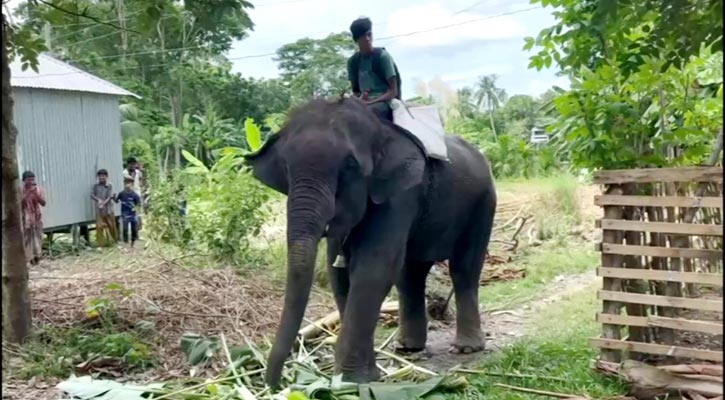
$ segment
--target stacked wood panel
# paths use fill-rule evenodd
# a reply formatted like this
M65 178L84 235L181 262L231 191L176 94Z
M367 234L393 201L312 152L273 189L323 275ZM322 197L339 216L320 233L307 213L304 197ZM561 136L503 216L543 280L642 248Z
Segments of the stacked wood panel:
M597 246L602 255L598 273L603 279L603 288L597 294L604 307L596 318L602 325L602 337L589 339L591 344L601 349L601 357L603 361L618 362L625 358L650 359L654 357L703 360L722 363L723 307L722 293L723 281L723 201L722 194L723 170L720 166L600 171L595 174L594 183L604 186L604 194L595 197L595 204L604 208L604 218L596 222L602 230L602 242Z

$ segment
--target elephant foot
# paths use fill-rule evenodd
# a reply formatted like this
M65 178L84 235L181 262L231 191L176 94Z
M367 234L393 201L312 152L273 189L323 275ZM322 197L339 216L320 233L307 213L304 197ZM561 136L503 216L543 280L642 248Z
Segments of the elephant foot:
M409 339L404 338L400 338L395 342L394 349L395 352L401 354L409 354L423 352L426 348L425 343L425 339L421 340Z
M376 367L371 370L365 371L355 371L343 372L342 380L346 382L356 383L360 384L367 383L379 380L381 376L380 372Z
M473 339L468 339L464 340L458 339L452 345L448 352L454 354L470 354L478 352L485 350L485 340L478 338Z
M429 356L426 346L418 347L411 347L405 346L397 342L394 348L394 352L398 354L404 355L408 355L419 354L423 356Z

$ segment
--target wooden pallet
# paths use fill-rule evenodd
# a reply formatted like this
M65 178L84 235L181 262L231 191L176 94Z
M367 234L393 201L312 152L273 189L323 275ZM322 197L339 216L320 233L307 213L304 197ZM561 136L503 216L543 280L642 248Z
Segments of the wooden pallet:
M631 339L629 334L622 335L622 330L663 329L694 332L712 335L723 335L722 321L707 321L657 315L651 311L666 308L676 310L693 310L723 314L723 297L712 299L665 296L645 290L637 293L625 291L630 282L656 282L718 288L723 287L723 275L718 273L672 270L673 259L712 263L721 263L723 257L722 244L716 248L683 248L667 246L650 246L645 243L627 244L622 241L625 232L643 233L645 238L653 234L665 235L669 238L688 236L713 238L722 242L723 224L657 222L624 219L624 207L676 209L707 208L723 211L723 197L686 196L659 196L625 195L621 185L634 185L682 182L711 183L720 184L724 181L722 167L673 168L601 171L595 174L594 183L606 186L606 194L595 196L594 203L604 208L604 218L596 222L598 228L602 229L602 243L597 244L597 249L601 254L601 264L596 273L603 278L603 288L597 293L604 310L595 317L602 326L602 337L590 338L590 344L601 349L602 360L618 362L628 353L641 353L702 360L723 363L722 351L678 346L665 343L647 343ZM633 257L640 260L659 259L670 260L668 269L625 268L624 259ZM622 310L629 307L648 310L640 315L623 315Z

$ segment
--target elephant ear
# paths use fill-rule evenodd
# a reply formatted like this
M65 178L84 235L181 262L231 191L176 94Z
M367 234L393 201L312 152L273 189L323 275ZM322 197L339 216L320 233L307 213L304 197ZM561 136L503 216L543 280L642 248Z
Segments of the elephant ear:
M374 155L374 163L369 192L371 200L376 204L383 203L395 195L421 183L425 172L426 158L419 145L409 135L393 126L386 126L385 131L387 136L382 148Z
M247 164L251 166L253 176L267 186L283 194L288 195L288 182L284 160L280 156L280 148L281 144L280 133L272 135L257 152L250 154L244 156Z

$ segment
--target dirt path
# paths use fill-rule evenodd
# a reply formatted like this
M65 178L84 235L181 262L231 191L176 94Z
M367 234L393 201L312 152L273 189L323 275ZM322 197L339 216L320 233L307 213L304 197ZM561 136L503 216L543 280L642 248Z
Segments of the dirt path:
M448 353L450 346L455 335L455 325L453 321L440 322L436 321L431 324L428 337L427 355L428 359L417 362L422 366L438 372L442 372L459 365L473 364L486 355L495 352L515 340L525 335L525 330L537 312L569 295L585 289L598 279L594 271L590 271L586 273L559 277L542 291L540 296L535 299L510 309L484 312L483 323L487 341L484 353L461 355Z

